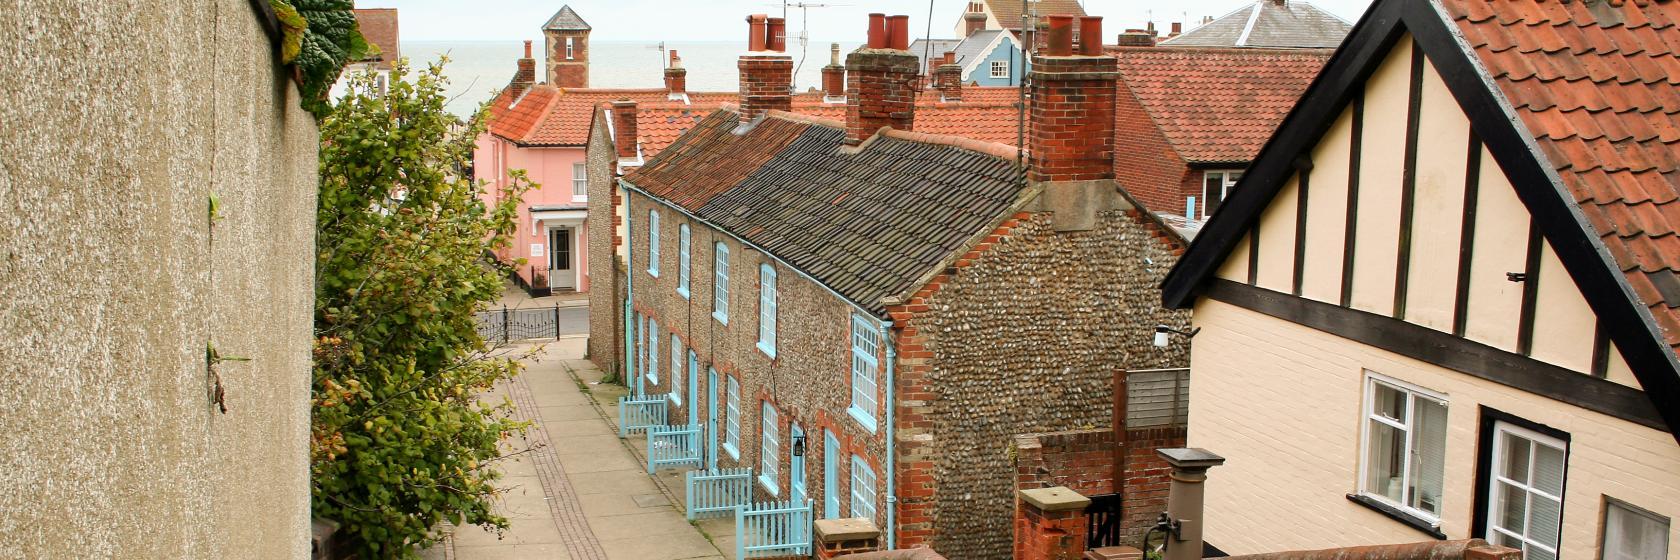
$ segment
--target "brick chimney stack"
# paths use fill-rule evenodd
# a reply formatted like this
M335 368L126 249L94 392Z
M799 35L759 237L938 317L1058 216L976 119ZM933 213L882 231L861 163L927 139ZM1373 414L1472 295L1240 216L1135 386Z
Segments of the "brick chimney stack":
M840 59L840 47L839 43L832 43L831 48L831 63L822 69L822 86L825 102L844 102L846 97L846 83L845 78L846 70Z
M1080 21L1082 41L1076 50L1072 42L1073 15L1050 15L1046 50L1034 56L1031 70L1032 106L1029 144L1031 180L1039 182L1088 181L1113 178L1113 166L1117 64L1116 58L1102 54L1100 17L1085 17Z
M515 100L535 85L535 62L532 56L532 41L524 41L524 56L517 61L517 71L509 86L512 96Z
M634 159L638 157L637 102L628 98L611 102L613 125L613 137L616 148L616 154L619 158L628 159Z
M941 63L937 68L934 75L934 82L937 88L941 93L942 100L948 102L961 102L963 95L963 86L961 73L962 69L956 62L955 52L945 52Z
M664 73L664 81L671 99L676 100L686 98L686 78L687 70L683 66L677 51L673 49L669 53L669 64Z
M908 49L909 24L907 15L887 16L878 12L869 15L868 43L847 56L846 70L848 75L847 145L858 145L884 127L907 131L913 130L916 85L920 75L919 60Z
M970 2L964 16L965 30L964 37L971 36L977 32L985 29L987 21L987 16L984 12L984 5L980 2Z
M748 16L749 30L748 52L741 56L738 63L739 72L740 106L743 122L750 122L771 110L791 111L793 59L785 53L785 22L780 18L770 18L762 14Z
M1170 32L1167 38L1171 38L1176 37L1182 34L1183 30L1183 22L1171 22Z

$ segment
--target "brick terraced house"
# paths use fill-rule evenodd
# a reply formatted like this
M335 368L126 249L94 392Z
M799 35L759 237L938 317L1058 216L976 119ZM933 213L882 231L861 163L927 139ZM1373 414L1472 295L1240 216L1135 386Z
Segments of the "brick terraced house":
M1207 488L1206 540L1231 554L1473 537L1522 549L1526 558L1680 559L1680 358L1680 204L1680 2L1665 0L1581 1L1377 0L1262 151L1234 194L1204 227L1163 286L1167 306L1195 311L1190 443L1227 457L1219 477L1247 482Z
M1025 166L1014 146L928 131L942 105L919 103L911 86L920 66L907 50L906 16L872 17L870 44L848 55L844 121L803 115L786 91L793 60L755 38L741 64L741 105L722 107L622 179L628 306L624 341L631 355L634 393L659 405L659 418L701 430L694 461L708 469L750 468L757 499L811 501L818 517L863 517L882 527L889 547L932 546L952 558L1008 558L1011 550L1015 465L1010 451L1015 433L1108 426L1117 371L1184 366L1188 345L1153 346L1155 325L1184 326L1186 315L1160 309L1157 286L1184 243L1113 181L1115 59L1100 52L1100 19L1083 19L1087 41L1074 53L1072 17L1052 18L1050 48L1033 63L1034 104ZM638 109L633 120L616 111L599 113L596 130L621 130L646 112ZM620 143L619 163L631 152ZM598 317L592 332L607 330Z

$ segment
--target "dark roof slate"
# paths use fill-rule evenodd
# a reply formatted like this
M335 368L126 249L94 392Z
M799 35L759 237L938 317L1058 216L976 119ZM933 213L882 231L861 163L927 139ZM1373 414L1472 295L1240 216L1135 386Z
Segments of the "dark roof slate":
M592 29L569 5L563 5L561 9L544 24L542 30L573 31L588 31Z
M918 57L919 67L924 73L928 69L928 58L931 57L936 60L943 56L945 52L953 51L964 41L961 39L916 39L910 44L909 51Z
M652 195L672 203L771 254L876 315L885 313L883 298L902 294L977 234L986 230L1015 202L1020 191L1020 170L1013 162L994 155L951 145L880 135L857 153L844 153L842 128L776 112L742 135L734 134L739 114L725 108L714 113L647 164L626 177L626 181Z
M1257 0L1256 2L1161 43L1165 47L1311 48L1332 49L1338 47L1351 29L1351 24L1307 2L1300 0L1290 0L1280 3L1275 0Z

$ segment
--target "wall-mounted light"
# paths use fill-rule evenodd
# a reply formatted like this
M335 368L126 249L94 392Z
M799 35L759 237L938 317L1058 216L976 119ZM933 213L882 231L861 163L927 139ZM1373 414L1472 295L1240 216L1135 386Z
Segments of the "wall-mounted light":
M1175 334L1190 338L1194 337L1202 329L1196 328L1186 331L1175 329L1165 325L1158 325L1155 329L1155 333L1153 341L1153 345L1158 348L1164 348L1168 346L1169 342L1169 334Z
M792 439L792 455L802 457L805 453L805 438L803 434L795 435Z

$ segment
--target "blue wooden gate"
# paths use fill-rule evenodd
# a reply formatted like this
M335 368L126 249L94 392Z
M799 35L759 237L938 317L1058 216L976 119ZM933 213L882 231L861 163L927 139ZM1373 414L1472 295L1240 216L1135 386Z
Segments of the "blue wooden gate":
M700 427L696 424L679 426L653 426L648 428L647 447L647 472L653 475L659 468L685 465L691 465L698 468L701 462Z
M717 517L730 514L738 508L750 503L752 495L752 469L747 468L728 469L692 470L685 473L687 519L692 520L704 517Z
M644 431L656 426L667 426L667 418L666 395L660 395L627 396L618 398L619 426L619 437L626 438L630 432Z
M782 502L757 503L735 509L736 521L736 558L801 555L809 554L813 519L813 506L809 501L799 502L786 501Z

